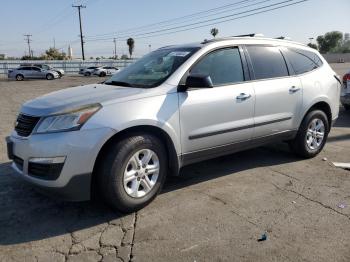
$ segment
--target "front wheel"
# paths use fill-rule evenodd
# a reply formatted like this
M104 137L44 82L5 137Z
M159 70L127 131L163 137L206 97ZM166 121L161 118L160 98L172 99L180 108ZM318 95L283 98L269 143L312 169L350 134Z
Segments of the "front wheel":
M99 191L102 193L106 201L113 207L123 212L131 212L136 211L142 208L152 201L160 191L165 180L167 169L167 153L163 144L160 139L152 135L140 134L123 139L111 146L104 159L101 160L98 176Z
M326 115L323 111L319 110L315 110L308 113L305 117L300 126L297 134L294 140L290 141L289 144L292 150L298 155L305 158L311 158L316 156L323 148L326 142L330 128L328 119Z
M54 78L55 77L51 74L47 74L46 77L47 80L53 80Z

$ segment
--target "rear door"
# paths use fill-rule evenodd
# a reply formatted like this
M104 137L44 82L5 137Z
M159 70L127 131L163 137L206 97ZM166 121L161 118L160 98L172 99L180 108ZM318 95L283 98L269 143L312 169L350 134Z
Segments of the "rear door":
M31 70L32 78L43 78L44 76L44 71L43 73L39 67L31 67Z
M297 123L302 103L302 87L300 79L292 74L289 70L287 63L278 46L247 45L246 47L248 59L254 80L253 83L256 97L254 123L255 127L254 132L254 138L259 138L278 133L282 133L295 130L297 127Z
M189 73L206 75L210 75L214 88L192 89L179 93L180 120L182 149L185 158L192 159L200 158L200 154L196 155L199 151L203 151L212 149L251 139L253 131L253 117L255 97L253 88L253 84L245 81L245 72L241 57L245 55L236 47L217 49L209 53L202 58L190 69Z
M34 78L32 67L28 66L24 66L26 67L22 67L21 73L23 74L24 78Z

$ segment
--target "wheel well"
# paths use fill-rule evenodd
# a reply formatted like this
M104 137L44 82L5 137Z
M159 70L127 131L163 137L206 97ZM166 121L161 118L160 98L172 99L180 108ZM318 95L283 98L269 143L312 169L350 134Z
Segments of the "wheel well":
M144 125L128 128L117 133L107 140L99 152L94 165L93 174L91 182L92 184L91 188L93 188L93 185L96 184L96 174L98 170L99 164L101 164L101 160L105 154L109 151L110 147L118 141L124 138L142 133L143 134L150 134L156 136L162 140L166 148L168 155L168 163L169 175L175 176L178 175L179 167L179 163L174 145L170 137L166 132L161 129L157 127L151 126Z
M310 112L317 109L323 111L327 116L327 117L329 124L329 129L331 128L332 122L332 114L331 109L328 103L324 102L319 102L315 104L308 110L308 111L305 115L305 116Z

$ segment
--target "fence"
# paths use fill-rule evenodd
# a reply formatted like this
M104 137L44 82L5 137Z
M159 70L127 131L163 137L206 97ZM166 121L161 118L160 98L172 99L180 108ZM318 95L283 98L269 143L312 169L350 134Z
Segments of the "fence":
M350 61L350 53L331 53L327 54L323 54L323 56L327 61L329 63L349 63Z
M122 68L127 66L135 61L135 59L130 60L87 60L83 61L77 60L0 60L0 74L7 74L8 70L17 68L21 65L30 64L46 64L53 67L53 68L62 69L68 74L72 74L78 72L80 68L92 66L113 66L118 68Z

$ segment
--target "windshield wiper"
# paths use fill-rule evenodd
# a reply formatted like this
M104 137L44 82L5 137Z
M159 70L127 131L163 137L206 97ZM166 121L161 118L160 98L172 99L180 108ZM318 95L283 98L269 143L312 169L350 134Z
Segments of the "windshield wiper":
M122 86L127 87L132 87L132 85L130 83L121 81L113 81L109 82L106 82L103 84L110 85Z

